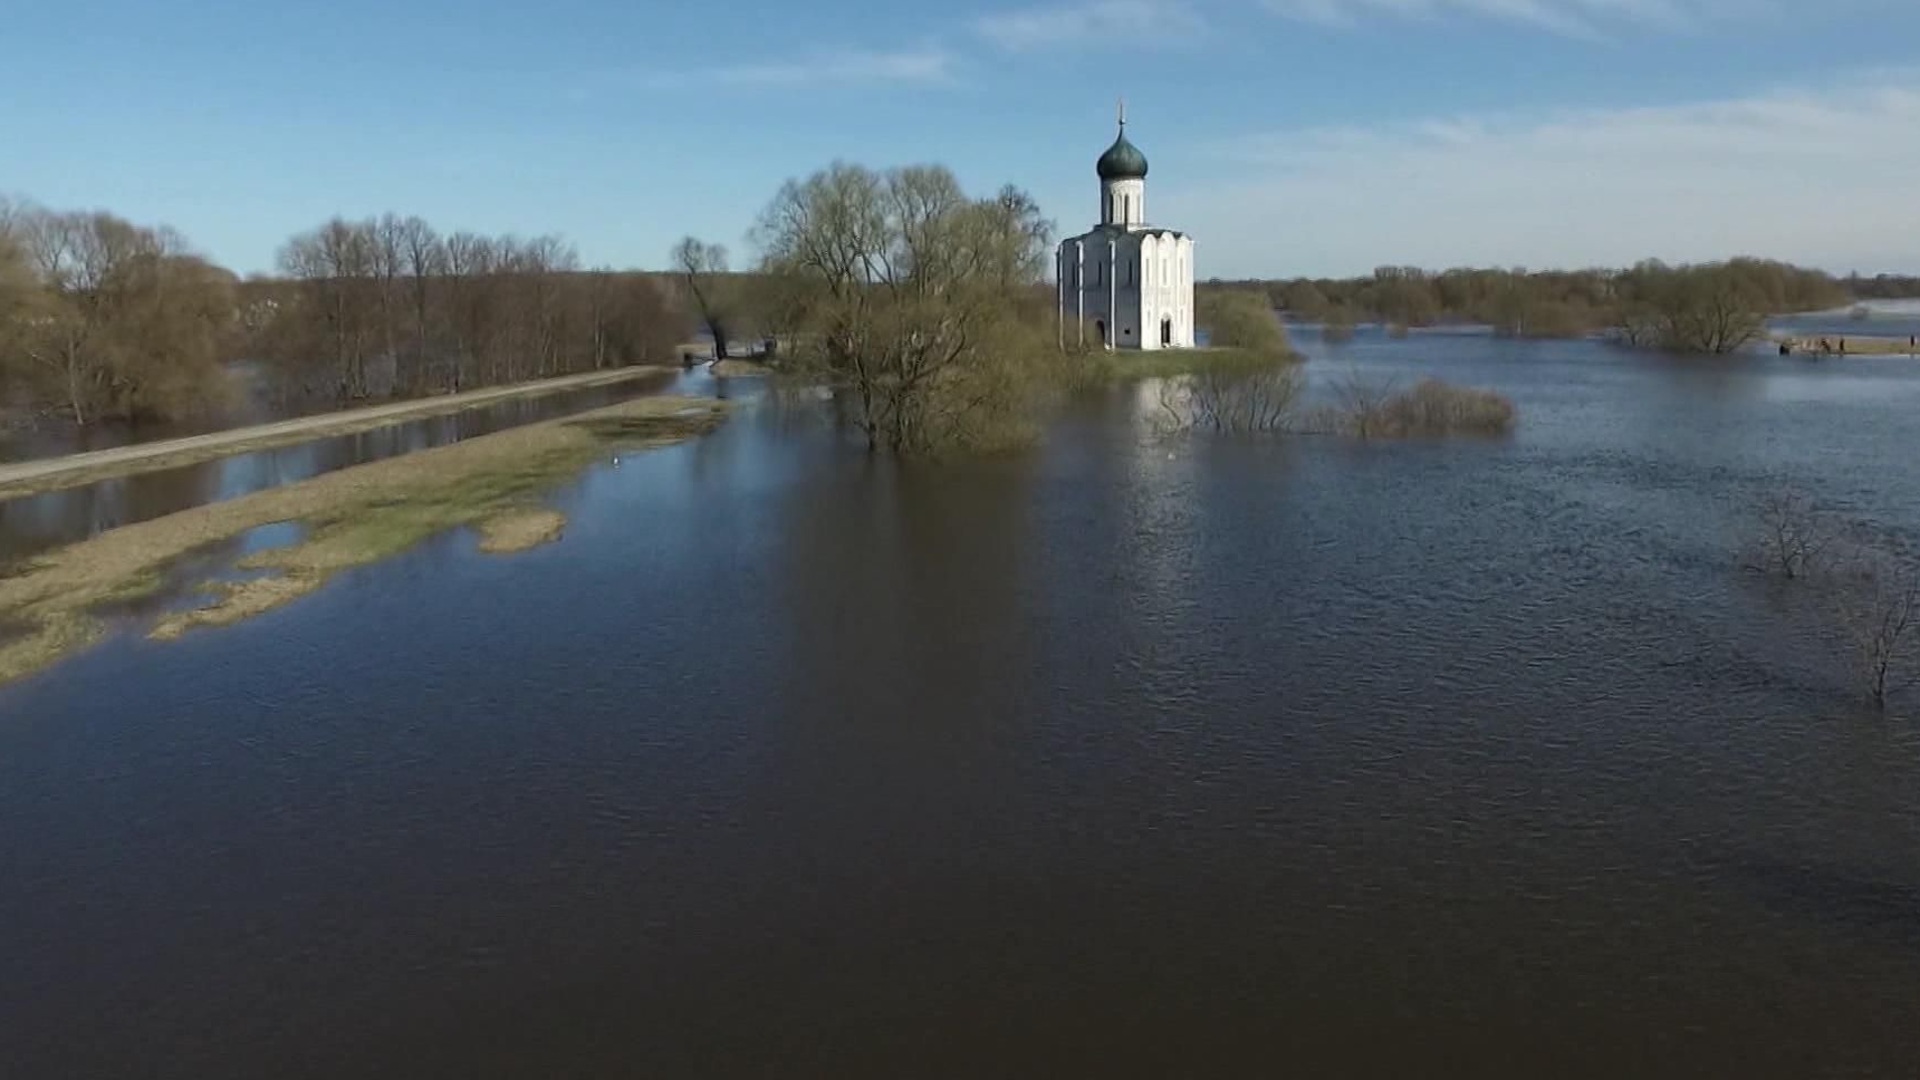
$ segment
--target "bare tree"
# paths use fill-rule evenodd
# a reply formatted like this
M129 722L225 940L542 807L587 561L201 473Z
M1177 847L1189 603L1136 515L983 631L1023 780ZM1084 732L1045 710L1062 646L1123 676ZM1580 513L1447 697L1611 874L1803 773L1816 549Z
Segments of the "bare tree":
M1835 613L1851 644L1864 690L1877 707L1884 709L1891 695L1920 679L1920 569L1910 561L1883 554L1865 559L1859 568L1847 576L1834 598Z
M725 277L729 272L729 253L723 245L704 242L693 236L686 236L675 245L669 257L693 301L701 322L714 340L715 360L727 360L729 334L736 328L732 327L734 291Z
M423 389L430 358L430 337L434 302L439 291L439 282L448 272L446 248L432 227L416 215L400 221L397 238L406 277L409 315L412 338L411 354L399 382L402 393L417 393Z
M315 332L334 365L337 400L344 402L368 397L367 361L381 332L378 314L376 244L370 227L335 218L312 232L296 236L281 249L278 260L282 272L303 284L309 310L316 318Z
M1364 377L1357 371L1353 371L1334 384L1334 391L1340 403L1340 411L1335 426L1344 428L1348 433L1364 438L1387 435L1387 409L1395 395L1395 385L1392 379L1373 380Z
M366 224L375 290L380 359L390 366L392 373L388 386L396 387L404 381L401 355L402 313L407 307L401 283L405 268L405 223L395 215L389 213Z
M1797 490L1787 489L1768 493L1762 497L1759 507L1760 537L1745 562L1746 568L1762 573L1779 575L1789 580L1806 577L1817 569L1836 536L1834 527L1820 515L1807 495Z

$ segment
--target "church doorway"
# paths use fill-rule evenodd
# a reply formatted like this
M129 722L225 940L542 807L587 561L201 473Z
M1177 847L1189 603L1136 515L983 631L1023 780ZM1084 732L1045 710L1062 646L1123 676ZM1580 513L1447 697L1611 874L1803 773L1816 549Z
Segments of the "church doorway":
M1161 339L1160 344L1164 347L1172 346L1173 336L1172 322L1170 318L1163 318L1161 326Z
M1107 329L1104 320L1096 320L1095 326L1100 345L1104 347L1108 344L1107 337Z

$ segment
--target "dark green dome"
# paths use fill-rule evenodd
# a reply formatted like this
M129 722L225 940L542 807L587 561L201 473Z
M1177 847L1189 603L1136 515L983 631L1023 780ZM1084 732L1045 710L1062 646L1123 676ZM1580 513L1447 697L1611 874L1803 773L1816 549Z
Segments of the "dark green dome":
M1098 159L1097 170L1099 178L1104 181L1147 178L1149 166L1144 154L1127 139L1123 125L1115 143Z

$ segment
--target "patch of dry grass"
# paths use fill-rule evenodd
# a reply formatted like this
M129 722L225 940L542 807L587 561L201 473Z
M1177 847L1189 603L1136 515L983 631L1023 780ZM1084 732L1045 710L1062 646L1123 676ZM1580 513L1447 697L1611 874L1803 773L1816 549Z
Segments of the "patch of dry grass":
M317 590L325 583L324 577L302 574L288 574L237 581L216 582L208 588L216 595L216 602L203 607L168 615L157 622L149 633L150 639L164 641L176 639L195 627L227 625L251 617Z
M99 621L74 611L56 610L30 622L23 621L19 632L0 645L0 683L7 682L47 666L62 657L93 643L101 636L103 629Z
M1234 347L1196 347L1183 349L1092 351L1085 356L1084 365L1091 375L1086 382L1117 381L1207 373L1247 373L1299 363L1303 358L1288 346L1277 352Z
M566 524L566 517L558 512L546 509L529 509L501 514L482 521L479 526L481 537L478 550L495 554L507 554L525 551L553 541L560 537Z
M531 510L545 491L574 476L613 447L643 448L668 444L708 432L725 418L726 402L649 396L569 418L535 424L433 449L341 470L293 484L119 528L37 557L12 576L0 579L0 624L16 624L20 631L0 645L0 683L33 672L99 637L98 609L159 591L166 567L192 551L268 524L295 520L307 524L306 539L295 545L258 552L241 565L278 572L252 581L215 584L213 605L163 620L153 636L172 638L194 627L232 623L311 592L338 571L387 558L447 529L517 518L515 537L525 538Z

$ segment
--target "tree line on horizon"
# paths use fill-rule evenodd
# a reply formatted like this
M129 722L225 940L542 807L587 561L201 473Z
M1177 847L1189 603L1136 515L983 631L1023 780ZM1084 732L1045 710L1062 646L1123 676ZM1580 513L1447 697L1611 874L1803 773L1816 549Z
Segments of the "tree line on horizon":
M1684 352L1731 353L1761 334L1767 316L1835 309L1860 299L1920 296L1920 279L1893 276L1836 278L1824 272L1772 260L1737 258L1721 262L1679 266L1648 259L1626 269L1545 270L1460 268L1437 272L1411 267L1382 267L1365 277L1208 281L1202 289L1243 289L1263 292L1274 307L1299 320L1325 323L1337 337L1358 322L1380 322L1397 329L1465 323L1485 325L1501 336L1555 338L1608 334L1628 345Z

